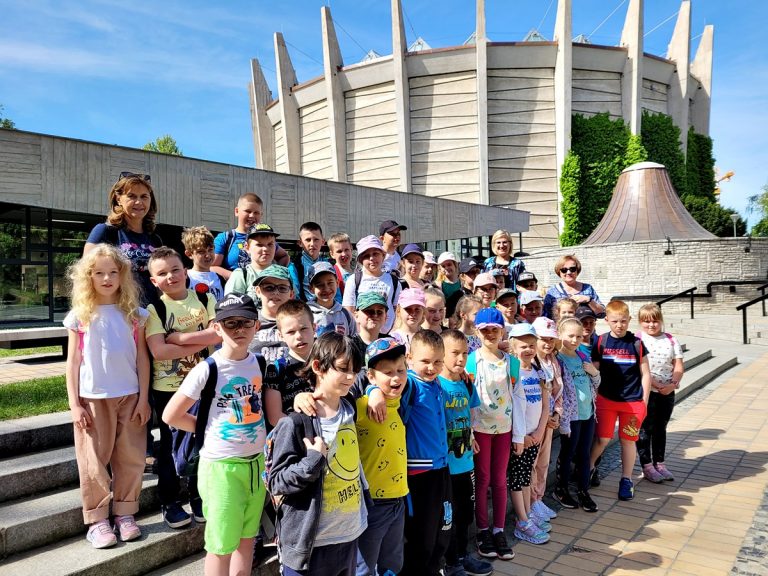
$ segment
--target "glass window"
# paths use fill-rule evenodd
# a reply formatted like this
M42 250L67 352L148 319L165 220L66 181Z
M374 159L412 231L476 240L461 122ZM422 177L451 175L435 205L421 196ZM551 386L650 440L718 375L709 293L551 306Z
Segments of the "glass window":
M0 203L0 211L3 215L0 219L0 260L10 259L13 260L18 260L27 258L26 234L26 208Z
M48 228L49 224L48 219L48 212L45 208L30 208L30 241L32 245L43 246L47 248L49 239L48 238Z
M0 322L39 321L49 320L48 265L14 264L0 265Z

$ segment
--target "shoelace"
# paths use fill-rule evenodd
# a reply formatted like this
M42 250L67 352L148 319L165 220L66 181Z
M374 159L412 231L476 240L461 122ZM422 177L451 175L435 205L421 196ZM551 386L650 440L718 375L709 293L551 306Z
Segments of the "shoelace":
M130 516L122 516L115 519L120 529L127 529L132 530L136 528L137 524L134 518Z
M98 532L100 536L101 535L106 535L113 532L112 531L112 530L108 523L104 522L98 524L92 528L92 530Z

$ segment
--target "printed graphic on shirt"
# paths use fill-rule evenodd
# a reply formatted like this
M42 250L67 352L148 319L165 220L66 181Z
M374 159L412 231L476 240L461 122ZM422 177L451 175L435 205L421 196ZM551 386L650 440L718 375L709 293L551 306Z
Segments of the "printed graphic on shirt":
M147 263L152 253L156 249L150 244L139 244L131 242L124 242L119 245L120 251L131 261L133 271L137 273L144 273L148 271Z
M245 249L245 241L240 241L236 243L238 250L238 268L244 268L250 264L250 257L248 253Z
M326 459L327 463L326 474L323 484L324 497L323 502L323 511L330 513L350 513L360 509L362 494L360 478L360 460L357 435L353 424L345 424L339 427L335 440L329 449Z
M621 348L605 348L602 355L602 359L608 361L612 361L616 364L628 366L635 365L637 362L637 356L634 350L630 350Z
M526 401L531 404L540 403L542 400L542 395L540 381L544 377L539 371L525 371L521 368L520 373L521 382L526 396Z
M229 380L226 385L222 387L216 399L217 408L229 410L229 418L217 421L209 432L215 434L218 439L231 443L242 444L254 443L258 440L261 429L265 426L260 395L262 384L262 376L255 376L250 381L246 378L238 376Z
M466 452L471 452L471 425L470 418L466 416L447 416L448 445L449 453L451 453L457 458L461 458ZM461 411L468 415L469 403L469 398L464 394L458 393L454 391L448 391L444 389L446 396L445 407L447 415L451 411Z

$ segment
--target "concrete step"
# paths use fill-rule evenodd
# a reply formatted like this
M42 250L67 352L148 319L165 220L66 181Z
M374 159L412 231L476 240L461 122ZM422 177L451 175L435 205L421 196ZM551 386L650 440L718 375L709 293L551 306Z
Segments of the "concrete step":
M695 366L691 370L686 369L682 380L680 389L675 392L675 401L678 402L685 398L692 393L699 389L738 364L738 358L727 354L723 356L714 356L710 359Z
M66 446L73 444L73 427L69 411L29 417L12 420L0 421L0 453L5 457L31 453Z
M687 351L684 347L684 368L686 371L691 369L707 361L712 358L712 350L707 350L699 352L691 351Z
M203 552L151 572L146 576L204 576L204 563L205 553ZM253 566L251 576L279 576L280 572L280 567L276 551L273 546L267 546L268 552L266 558L258 564Z
M138 519L143 535L139 540L126 543L120 542L113 548L95 551L85 537L85 529L81 525L81 532L76 536L15 556L0 566L0 573L17 576L35 575L58 576L102 576L106 575L139 576L202 551L204 529L202 524L179 530L168 528L163 521L161 513L157 512Z

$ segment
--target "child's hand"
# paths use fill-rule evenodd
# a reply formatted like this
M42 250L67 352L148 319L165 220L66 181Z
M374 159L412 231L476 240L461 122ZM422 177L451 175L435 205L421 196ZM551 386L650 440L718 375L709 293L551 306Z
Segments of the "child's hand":
M309 392L303 392L296 395L293 404L294 411L310 416L316 416L316 405L313 393Z
M512 446L513 453L518 456L522 455L523 451L524 445L520 443L513 443Z
M82 405L78 405L71 408L72 416L72 420L75 426L76 427L84 430L90 427L92 423L92 417L87 407Z
M593 377L598 375L599 371L597 370L592 362L583 362L583 367L585 371L588 375Z
M554 430L560 427L560 414L556 412L548 418L547 425L547 427Z
M537 430L531 433L530 436L531 440L534 445L538 445L540 444L542 440L543 434L539 433L538 428Z
M480 451L480 447L476 440L473 437L471 442L473 454L478 454Z
M143 426L148 422L151 417L151 409L148 402L146 398L142 398L140 397L130 419L131 421L135 421L138 417L139 425Z
M387 406L386 405L386 400L382 391L378 388L373 388L368 395L368 401L367 414L370 419L378 423L383 423L386 417Z
M307 437L303 439L305 446L309 452L311 449L320 453L325 457L327 453L327 447L325 443L321 437L315 436L314 441L310 441Z

